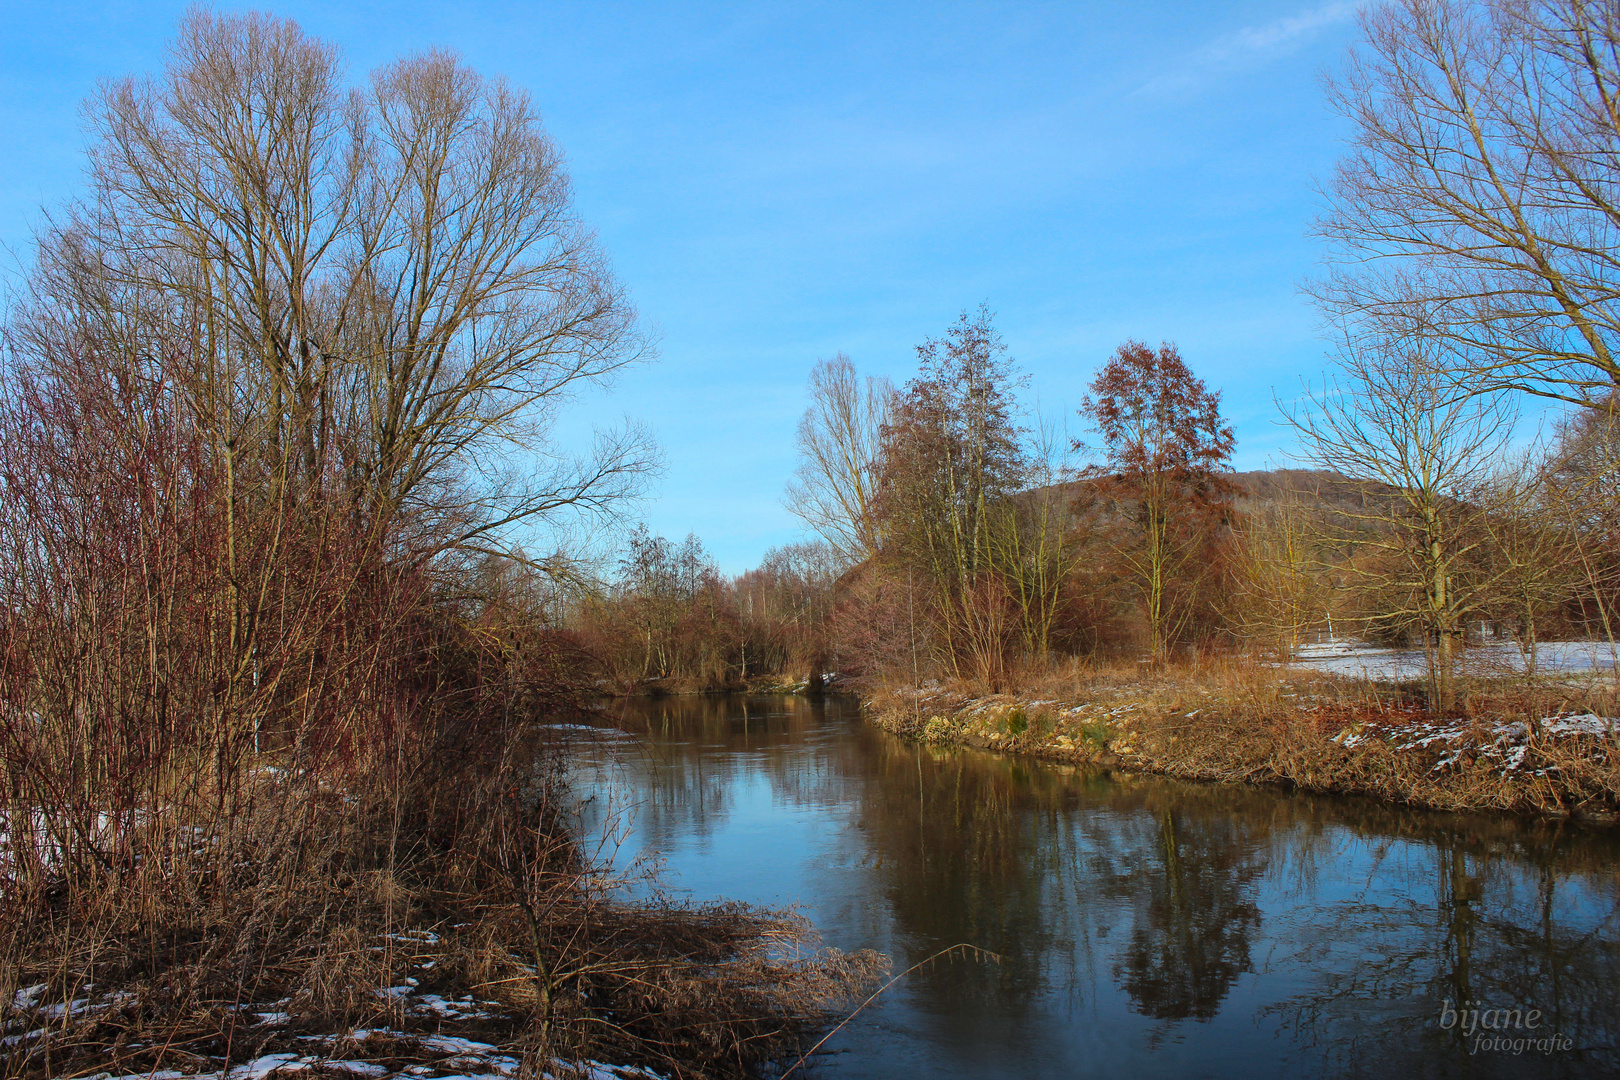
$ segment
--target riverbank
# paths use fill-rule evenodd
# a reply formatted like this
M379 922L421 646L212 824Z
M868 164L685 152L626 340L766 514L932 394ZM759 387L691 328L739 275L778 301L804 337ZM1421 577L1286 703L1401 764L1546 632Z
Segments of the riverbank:
M76 1076L259 1080L283 1076L553 1076L560 1080L672 1080L685 1076L744 1077L798 1054L882 969L882 957L821 949L812 926L792 912L731 903L687 904L632 890L571 828L574 798L560 779L567 748L550 728L529 726L518 735L444 745L401 774L336 779L293 769L288 755L271 755L233 775L225 814L171 805L137 811L120 824L103 810L75 835L63 829L71 815L0 813L0 1078Z
M1507 693L1476 696L1460 716L1437 717L1406 695L1373 684L1312 676L1288 677L1270 668L1157 678L1132 678L1106 674L1047 680L1037 689L1018 693L989 693L965 683L879 690L863 697L870 721L895 734L938 744L953 744L1203 781L1279 785L1310 792L1368 796L1399 805L1454 811L1496 810L1613 824L1620 818L1620 721L1582 706L1578 695L1565 694L1546 713Z
M828 1014L879 970L871 958L821 953L807 923L786 913L721 903L693 908L614 904L593 906L585 890L547 890L535 925L551 967L537 962L507 897L471 897L435 913L369 911L342 929L302 942L294 925L213 927L220 937L262 934L279 955L247 996L232 994L234 941L165 941L180 955L140 965L140 942L127 949L80 929L57 962L32 965L22 975L40 979L0 995L0 1076L255 1080L297 1075L513 1078L546 1075L562 1080L668 1080L688 1076L745 1076L773 1061L789 1060L829 1022ZM414 905L420 899L387 880L389 899ZM260 894L254 906L263 914L274 898Z
M669 677L602 680L595 689L601 699L656 698L676 696L749 694L758 695L814 695L822 693L842 692L843 679L836 673L812 672L808 674L769 673L722 681Z

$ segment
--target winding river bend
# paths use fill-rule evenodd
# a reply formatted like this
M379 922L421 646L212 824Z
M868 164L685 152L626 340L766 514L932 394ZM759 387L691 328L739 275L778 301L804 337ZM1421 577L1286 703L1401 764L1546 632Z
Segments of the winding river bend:
M899 970L953 943L968 942L1001 955L1001 962L940 962L913 973L829 1041L813 1070L822 1077L1389 1077L1594 1076L1620 1073L1620 836L1559 823L1404 811L1365 802L1116 774L903 742L861 723L855 704L781 696L632 701L617 730L571 733L585 830L628 827L618 862L654 852L666 861L665 884L679 896L799 905L832 946L884 950Z

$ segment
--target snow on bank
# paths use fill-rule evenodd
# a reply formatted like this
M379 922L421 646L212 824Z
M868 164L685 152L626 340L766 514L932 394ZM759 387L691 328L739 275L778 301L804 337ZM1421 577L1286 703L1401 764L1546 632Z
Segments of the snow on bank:
M265 1054L249 1062L193 1073L165 1069L133 1074L96 1073L86 1080L285 1080L311 1070L323 1077L345 1075L363 1080L511 1080L521 1072L522 1059L492 1043L443 1033L427 1035L388 1028L360 1029L341 1034L292 1036L302 1050ZM64 1017L110 1010L124 1003L131 995L121 993L47 1004L48 984L40 983L15 992L9 1006L0 998L0 1047L14 1049L42 1042L61 1032ZM405 985L380 989L376 993L399 1004L405 1018L434 1022L489 1019L497 1002L479 1001L469 995L456 999L417 991L412 978ZM589 1060L576 1062L553 1061L540 1075L548 1080L667 1080L661 1074L644 1067L614 1065ZM287 1000L240 1006L237 1014L257 1033L288 1027ZM369 1048L396 1062L401 1056L415 1057L416 1063L397 1069L367 1060ZM417 966L429 970L434 961Z
M1402 649L1374 646L1352 640L1303 646L1289 666L1332 674L1376 680L1405 680L1425 677L1428 671L1426 655L1422 649ZM1612 674L1620 664L1620 654L1609 642L1587 641L1544 642L1537 645L1536 666L1538 673L1555 675ZM1527 670L1527 657L1512 641L1468 647L1459 660L1457 672L1464 675L1521 675Z
M1207 713L1215 717L1217 737L1221 727L1218 701L1185 712L1185 704L1172 708L1143 698L1072 703L1005 694L956 698L937 684L891 692L899 707L868 704L879 725L930 742L1069 757L1186 775L1187 745L1174 746L1183 724ZM1437 780L1478 769L1516 783L1530 781L1564 782L1563 769L1576 759L1602 768L1620 759L1620 719L1587 713L1553 716L1534 726L1522 719L1427 719L1410 712L1365 712L1329 737L1327 733L1354 716L1305 694L1296 701L1299 716L1313 722L1337 720L1317 737L1346 750L1394 751ZM1271 775L1251 759L1234 760L1215 769L1213 774ZM1207 741L1197 753L1218 752ZM1293 774L1279 773L1273 778L1299 781Z
M1458 764L1471 752L1477 760L1499 767L1502 773L1521 772L1535 776L1547 775L1551 768L1530 768L1525 761L1536 736L1526 721L1471 722L1459 718L1394 724L1375 722L1352 725L1334 735L1331 741L1350 749L1376 739L1399 751L1436 750L1442 755L1430 771L1442 772ZM1620 719L1583 714L1548 718L1541 723L1541 737L1552 742L1585 737L1607 742L1608 746L1593 748L1594 757L1605 756L1609 749L1620 745Z
M248 1063L216 1071L188 1074L171 1069L116 1076L108 1072L90 1075L86 1080L272 1080L295 1077L302 1072L315 1069L322 1078L345 1073L360 1080L418 1080L509 1080L519 1074L520 1059L504 1054L491 1044L453 1037L435 1037L419 1040L425 1049L451 1049L451 1055L431 1064L413 1065L397 1070L363 1060L293 1052L283 1052L262 1056ZM666 1080L662 1075L644 1067L610 1065L588 1060L575 1063L555 1062L539 1074L544 1080ZM401 1033L385 1029L373 1031L361 1029L344 1036L331 1037L333 1041L361 1042L373 1035L390 1039L401 1039Z

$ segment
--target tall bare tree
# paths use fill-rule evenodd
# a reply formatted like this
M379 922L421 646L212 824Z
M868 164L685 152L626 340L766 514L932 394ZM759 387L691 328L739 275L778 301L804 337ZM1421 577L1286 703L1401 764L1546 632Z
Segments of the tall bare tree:
M1376 557L1349 562L1362 592L1376 597L1378 617L1419 627L1429 647L1432 692L1437 708L1448 709L1454 701L1454 670L1466 617L1486 593L1490 582L1468 575L1469 557L1483 541L1475 498L1493 474L1516 417L1504 394L1472 395L1458 390L1430 342L1408 340L1391 341L1378 351L1350 348L1339 359L1342 377L1289 417L1300 436L1304 456L1320 467L1384 486L1363 512L1343 510L1349 540Z
M160 799L177 757L206 765L193 781L197 798L222 796L268 726L312 759L335 754L346 741L383 745L401 731L444 607L461 604L463 590L437 589L485 552L526 559L514 545L520 527L565 516L570 509L609 511L634 487L649 463L633 431L576 461L545 439L548 424L572 391L599 384L646 352L631 311L585 228L575 219L560 156L524 96L438 52L399 61L350 88L335 49L265 15L187 14L160 76L107 83L90 105L90 190L42 234L29 296L8 314L0 363L0 654L32 656L28 673L0 679L0 718L37 716L61 739L60 769L42 757L14 756L34 735L27 725L0 725L3 757L38 779L121 771L142 797Z
M816 363L809 380L810 404L800 422L797 439L800 460L794 479L788 486L785 505L817 532L850 563L858 563L876 554L881 542L874 510L875 470L881 433L889 419L895 391L887 379L868 377L862 383L850 358L843 353Z
M594 453L575 460L546 441L558 405L648 353L629 305L573 207L562 159L524 94L437 51L402 60L376 71L363 88L348 88L337 52L286 20L194 10L184 18L162 77L111 82L90 105L92 193L43 238L34 312L36 334L71 328L137 349L140 326L164 323L192 328L190 391L225 458L231 499L252 473L299 501L337 497L367 519L411 521L418 550L499 547L512 528L574 509L605 510L634 487L650 461L645 440L634 431L602 435ZM321 491L334 465L348 491Z
M1376 348L1381 337L1422 334L1436 358L1464 373L1471 390L1510 388L1581 404L1598 403L1620 380L1620 252L1615 243L1620 224L1620 7L1590 0L1398 0L1366 9L1362 19L1368 47L1352 55L1346 74L1332 86L1333 101L1354 126L1354 146L1330 184L1331 209L1319 227L1333 243L1333 273L1314 289L1330 316Z

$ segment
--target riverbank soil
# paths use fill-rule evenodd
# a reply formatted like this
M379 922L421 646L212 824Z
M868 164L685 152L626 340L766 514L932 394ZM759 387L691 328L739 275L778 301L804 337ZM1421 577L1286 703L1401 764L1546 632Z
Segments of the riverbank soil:
M792 1058L824 1025L831 1009L868 984L882 966L876 955L821 951L807 922L791 914L734 904L631 903L564 826L567 793L558 781L561 755L538 735L477 741L446 733L439 742L390 758L408 769L357 760L345 775L299 773L293 752L277 754L213 787L210 799L137 808L95 807L10 816L0 826L0 1076L227 1076L540 1075L702 1077L744 1076L765 1062Z
M838 680L838 675L815 670L802 673L784 672L750 676L746 678L706 679L670 677L622 678L602 680L594 689L604 699L657 698L676 696L748 694L757 695L812 695L829 690Z
M1371 796L1394 803L1448 810L1503 810L1613 823L1620 808L1620 724L1612 685L1527 684L1521 680L1475 684L1457 715L1436 715L1415 688L1297 672L1254 663L1216 662L1161 669L1085 668L1019 680L1001 693L965 680L871 689L863 698L872 721L890 732L935 743L958 744L1208 781L1281 784L1307 791Z

